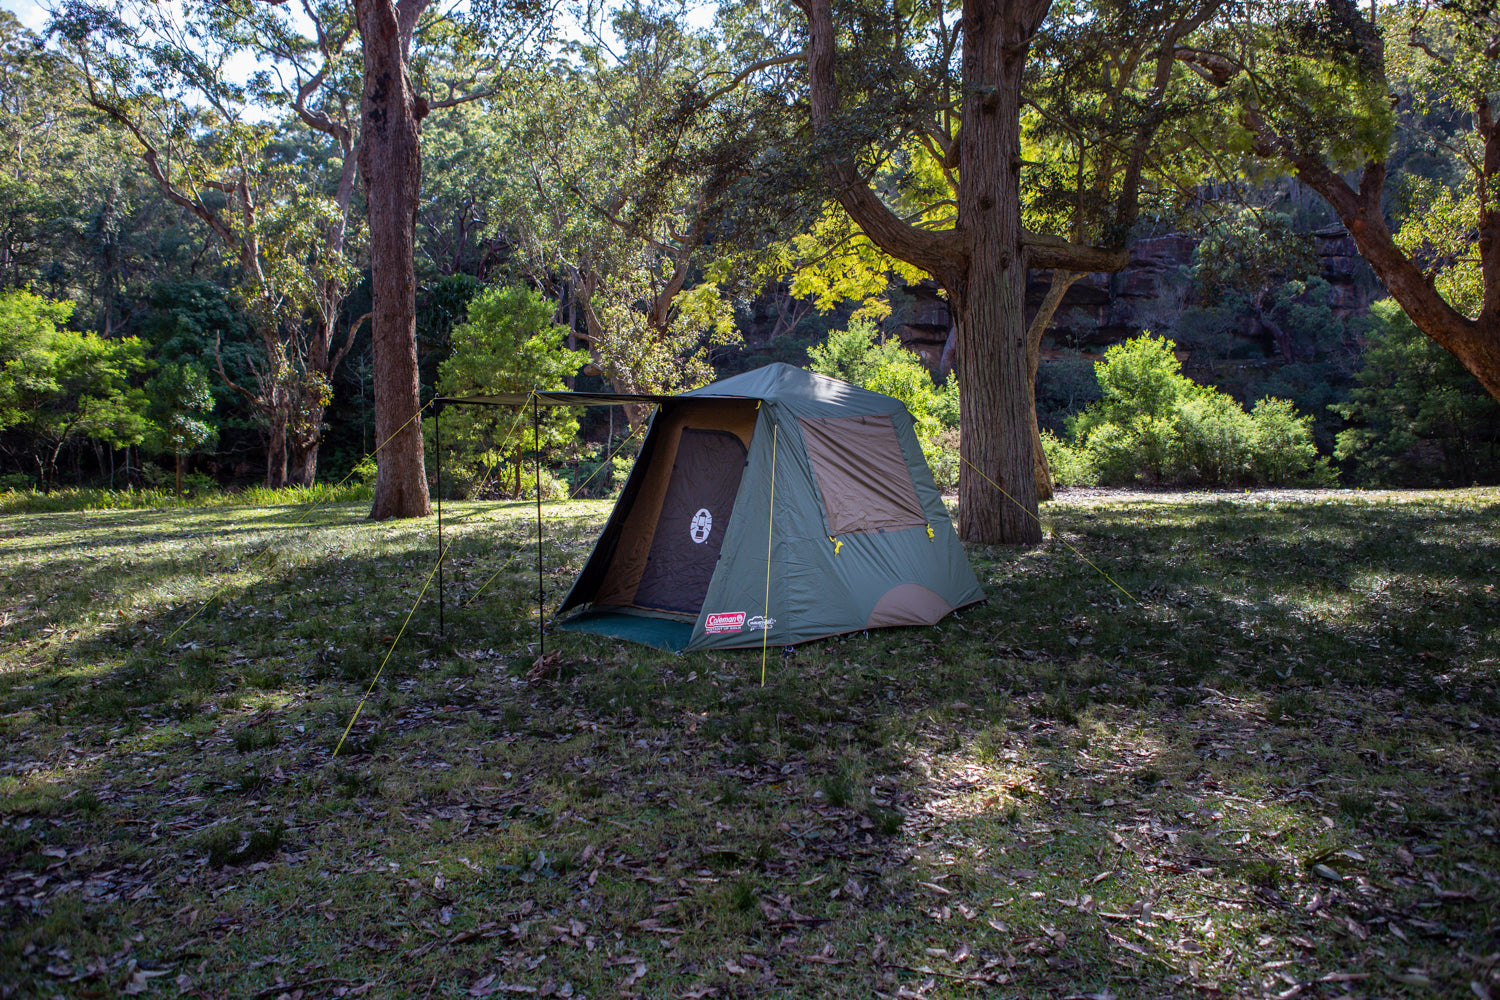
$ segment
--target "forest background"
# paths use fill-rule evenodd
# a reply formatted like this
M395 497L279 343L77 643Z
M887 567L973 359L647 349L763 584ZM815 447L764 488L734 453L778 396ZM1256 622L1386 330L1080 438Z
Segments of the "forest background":
M1130 482L1222 486L1291 481L1438 485L1500 482L1500 403L1389 298L1339 211L1296 156L1256 140L1256 115L1299 108L1302 141L1351 178L1380 155L1379 208L1397 247L1452 309L1472 319L1488 309L1485 261L1493 55L1450 23L1488 23L1459 4L1393 4L1371 9L1385 40L1379 71L1339 50L1341 4L1055 4L1033 39L1020 110L1020 207L1027 232L1063 232L1073 246L1117 248L1107 271L1030 267L1025 298L1035 377L1039 483ZM830 164L841 157L903 223L930 234L958 217L959 110L943 97L958 47L957 9L842 8L841 118L819 120L806 69L811 5L726 4L714 10L637 0L608 10L483 5L415 20L407 68L420 97L421 168L413 242L419 396L560 387L668 394L773 361L809 366L903 398L916 416L937 479L951 489L960 479L959 320L943 283L873 238ZM352 9L309 3L61 5L39 31L0 11L0 125L8 160L0 185L0 490L145 489L203 496L228 487L374 483L376 438L370 231L360 164L361 37ZM455 496L527 495L535 480L518 472L541 449L549 496L616 488L645 412L623 406L550 416L536 429L513 413L454 411L444 417L445 492ZM1276 58L1293 60L1279 92L1234 90L1233 74L1271 76ZM437 445L427 420L425 453L430 469Z

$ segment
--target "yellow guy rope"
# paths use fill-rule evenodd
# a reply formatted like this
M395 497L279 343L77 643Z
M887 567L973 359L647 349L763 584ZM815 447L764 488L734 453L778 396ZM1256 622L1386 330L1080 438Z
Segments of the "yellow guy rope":
M393 638L383 659L365 694L360 701L334 750L333 757L336 757L379 679L396 646L432 580L447 551L446 547L429 573L397 635Z
M217 588L192 615L185 620L171 633L162 640L164 645L168 643L209 606L229 587L230 583L226 581ZM373 450L365 455L361 461L374 455L419 416L434 401L430 400L424 404L407 420ZM302 524L321 505L316 501L312 501L303 516L289 526L294 528ZM336 491L353 475L360 463L356 463L355 467L331 489ZM263 558L270 549L269 545L254 558Z
M765 687L767 646L770 627L769 604L769 588L771 572L772 540L773 536L775 487L778 424L773 423L773 453L770 497L768 505L768 524L767 565L762 633L762 663L761 686Z
M1072 552L1138 605L1145 606L1138 598L1116 581L1058 533L1054 531L1053 536ZM961 461L1029 516L1045 527L1041 519L1013 497L996 482L965 458Z

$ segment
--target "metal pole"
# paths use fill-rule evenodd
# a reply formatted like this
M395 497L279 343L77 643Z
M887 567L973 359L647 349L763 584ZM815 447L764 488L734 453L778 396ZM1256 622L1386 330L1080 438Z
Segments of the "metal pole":
M445 610L443 572L443 557L444 553L442 525L442 453L440 429L441 425L440 415L442 407L439 403L434 409L435 446L437 453L437 505L438 563L439 631L441 637L445 632L444 614Z
M537 558L538 592L538 645L539 659L545 656L544 633L544 593L542 541L539 417L539 400L533 391L534 440L536 471Z

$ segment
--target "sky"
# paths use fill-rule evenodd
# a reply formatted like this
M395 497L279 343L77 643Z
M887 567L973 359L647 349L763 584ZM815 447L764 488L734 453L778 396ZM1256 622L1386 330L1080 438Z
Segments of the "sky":
M38 32L42 29L48 17L47 12L34 0L0 0L0 8L13 12L25 27Z

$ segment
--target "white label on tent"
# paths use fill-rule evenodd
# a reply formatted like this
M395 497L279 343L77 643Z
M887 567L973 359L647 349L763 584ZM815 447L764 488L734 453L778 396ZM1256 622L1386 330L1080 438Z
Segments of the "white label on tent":
M690 536L695 543L702 544L707 540L712 528L713 519L711 513L705 508L700 508L693 517L690 524Z
M738 632L744 630L746 615L744 611L739 612L730 612L710 613L705 618L705 633L719 633Z

